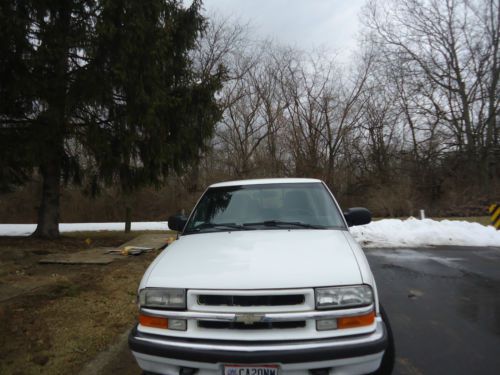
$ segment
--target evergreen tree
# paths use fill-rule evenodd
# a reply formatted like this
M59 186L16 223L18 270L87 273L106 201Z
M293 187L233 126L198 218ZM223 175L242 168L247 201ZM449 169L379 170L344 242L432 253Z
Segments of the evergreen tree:
M180 172L197 158L206 138L211 136L213 128L220 115L214 96L220 87L223 71L202 79L194 73L189 53L205 26L205 20L200 14L201 1L196 0L187 9L177 0L0 0L0 190L28 181L36 172L41 176L42 188L36 236L51 238L58 237L60 188L63 182L83 184L94 194L102 184L120 184L124 190L131 190L145 184L159 184L171 171Z

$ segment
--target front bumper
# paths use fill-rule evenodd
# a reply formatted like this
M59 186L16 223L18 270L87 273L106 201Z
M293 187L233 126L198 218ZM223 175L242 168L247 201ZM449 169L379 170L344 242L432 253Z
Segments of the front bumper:
M265 341L257 342L225 341L182 339L157 335L145 334L137 331L137 325L129 335L129 346L141 365L148 360L160 362L173 365L192 362L196 368L201 363L217 365L223 363L246 364L279 363L284 368L291 364L295 369L295 364L307 363L316 364L320 367L324 365L333 367L338 360L353 359L350 363L356 363L355 358L361 358L364 362L368 358L372 358L378 364L387 345L387 335L385 326L381 319L377 318L376 329L372 333L331 339L309 340L290 342ZM214 368L212 365L206 368ZM143 369L151 371L150 368Z

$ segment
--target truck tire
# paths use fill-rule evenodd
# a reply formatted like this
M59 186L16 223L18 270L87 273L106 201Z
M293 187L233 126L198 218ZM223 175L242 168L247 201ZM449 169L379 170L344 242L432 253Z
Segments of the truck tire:
M393 334L389 319L382 305L380 305L380 310L381 316L386 328L388 340L388 345L386 349L382 359L381 364L378 370L369 375L388 375L392 374L395 362L395 346Z

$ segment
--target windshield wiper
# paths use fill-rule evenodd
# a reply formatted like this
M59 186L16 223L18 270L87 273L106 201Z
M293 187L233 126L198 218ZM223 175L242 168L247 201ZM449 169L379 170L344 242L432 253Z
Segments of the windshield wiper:
M301 222L284 221L276 220L270 220L266 221L250 223L244 223L243 225L244 227L251 226L265 226L272 227L289 226L293 226L305 228L316 229L324 229L328 228L326 226L310 224Z
M251 228L247 228L242 225L234 223L203 223L192 229L190 232L203 230L204 229L214 229L212 228L219 229L230 229L247 230Z

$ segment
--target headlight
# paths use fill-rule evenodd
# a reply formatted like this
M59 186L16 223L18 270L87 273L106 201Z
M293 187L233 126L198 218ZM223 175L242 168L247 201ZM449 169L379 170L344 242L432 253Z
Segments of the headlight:
M370 305L373 301L373 292L370 286L366 285L360 285L356 286L333 287L323 288L319 288L315 289L316 301L316 309L330 309L343 308L356 307Z
M144 288L139 293L139 302L141 307L146 307L172 309L186 309L186 293L184 289L175 289L153 288Z

